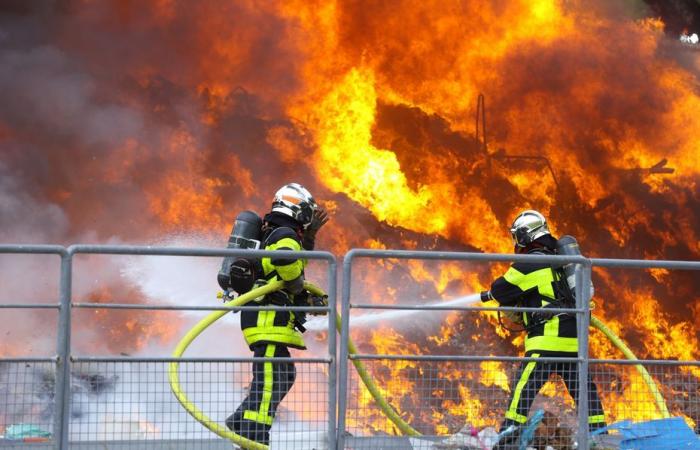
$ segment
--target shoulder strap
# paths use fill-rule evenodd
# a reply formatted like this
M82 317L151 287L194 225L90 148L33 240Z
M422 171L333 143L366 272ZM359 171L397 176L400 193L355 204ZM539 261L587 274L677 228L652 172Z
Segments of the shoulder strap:
M295 231L291 228L287 227L278 227L273 229L264 240L263 247L264 248L282 239L286 238L290 238L294 239L298 241L299 237Z

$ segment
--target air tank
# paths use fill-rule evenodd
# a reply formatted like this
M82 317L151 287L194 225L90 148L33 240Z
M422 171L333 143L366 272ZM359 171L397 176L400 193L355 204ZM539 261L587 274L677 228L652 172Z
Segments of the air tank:
M262 219L254 212L246 210L240 213L236 218L228 241L227 248L232 249L248 248L249 249L256 249L260 247L262 223ZM231 256L226 256L223 261L221 268L217 276L217 280L221 288L225 290L230 289L230 266L237 257Z
M580 248L576 239L569 235L564 235L557 241L556 250L558 255L571 256L581 256ZM575 275L576 264L572 263L567 263L562 268L566 278L567 283L573 295L575 295L576 289L575 291L576 286ZM593 294L593 286L591 283L591 297Z

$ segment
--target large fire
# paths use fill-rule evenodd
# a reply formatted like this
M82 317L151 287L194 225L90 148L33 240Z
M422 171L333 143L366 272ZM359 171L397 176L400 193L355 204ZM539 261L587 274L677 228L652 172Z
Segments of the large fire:
M671 44L662 19L633 16L623 8L589 0L427 1L362 2L342 1L224 2L77 0L36 8L18 6L10 11L24 27L9 25L1 55L0 84L8 94L0 113L1 192L13 200L9 209L28 218L28 223L0 231L4 241L65 242L115 240L142 244L171 233L204 233L225 240L235 213L247 207L264 214L272 193L284 180L303 182L332 213L332 220L320 235L317 246L340 255L354 247L511 252L507 226L518 211L534 207L549 216L555 233L576 235L586 255L598 257L700 260L700 126L699 57ZM640 358L700 359L699 280L688 272L595 270L596 314L625 339ZM501 416L480 392L494 392L507 399L512 368L493 363L468 369L457 364L438 376L459 385L458 400L416 388L414 363L388 363L374 372L394 404L429 431L449 433L447 415L479 426L497 423ZM495 314L451 314L437 324L398 329L390 321L356 337L363 351L398 354L519 354L523 337L499 330ZM499 266L386 261L357 269L358 298L385 303L463 295L481 290L505 268ZM635 371L619 371L619 387L602 395L609 420L655 416L653 402ZM156 317L146 324L125 320L123 330L156 329L154 336L169 338L177 325ZM486 97L486 142L473 136L478 94ZM621 355L596 331L590 341L594 357L617 358ZM356 427L393 432L392 426L376 415ZM420 393L442 400L419 415L409 407L421 404ZM677 406L672 410L696 424L700 417ZM128 352L144 345L142 341L123 342ZM698 369L680 371L698 380ZM360 407L371 401L364 393L358 400ZM631 393L644 397L628 403Z

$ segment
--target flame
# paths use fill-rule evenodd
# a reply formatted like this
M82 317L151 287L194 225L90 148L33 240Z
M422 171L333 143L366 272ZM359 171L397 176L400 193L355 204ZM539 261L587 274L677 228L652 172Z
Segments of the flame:
M512 252L507 226L520 209L536 208L549 216L553 233L576 235L586 255L598 257L699 260L700 254L698 179L700 172L698 61L670 46L661 18L633 19L599 2L550 0L378 2L317 1L195 3L170 0L142 3L115 0L105 3L90 1L40 21L38 36L51 35L53 40L26 52L34 43L6 40L14 53L9 66L16 83L47 73L31 86L41 97L13 96L0 117L3 181L18 178L17 205L31 192L31 212L44 239L62 242L117 239L141 243L172 233L215 233L225 240L236 212L246 208L265 213L275 188L286 181L302 181L333 215L318 237L317 247L342 255L352 247ZM643 358L698 359L700 355L698 280L689 274L663 270L629 272L595 269L597 314ZM454 367L436 376L460 385L459 396L450 399L442 388L423 394L409 375L422 368L406 362L372 366L380 384L405 414L439 433L453 432L459 420L495 424L500 414L479 385L507 397L509 373L503 366L486 362L477 368ZM388 321L353 336L371 352L396 354L519 354L524 336L500 329L496 313L454 313L437 324L422 323L408 330ZM354 294L364 302L401 303L409 299L449 298L478 292L506 269L504 264L429 263L388 259L353 267ZM174 337L172 318L97 311L85 325L121 350L143 348L148 338L169 343ZM651 418L653 400L634 371L611 367L618 377L601 396L610 418ZM478 93L483 93L488 107L486 137L473 135ZM594 356L617 359L619 352L597 332L590 340ZM352 425L375 431L396 432L379 414ZM671 409L694 424L700 417L681 405ZM653 374L667 395L678 395L662 376ZM64 109L83 119L104 118L87 124L71 122ZM441 405L425 406L420 395L440 397ZM692 366L679 371L696 381L700 372ZM27 85L8 83L5 92L27 91ZM21 351L3 344L0 353L21 355ZM360 408L371 402L365 391L359 391ZM554 395L557 384L551 382L543 394ZM21 229L20 241L35 234ZM86 34L106 37L85 42ZM94 301L108 293L96 290Z
M104 348L111 352L126 354L131 354L149 346L170 344L177 336L180 331L181 320L166 311L153 311L97 309L92 310L87 309L75 313L77 318L76 322L81 324L81 333L91 330L102 335L104 339L78 339L78 346L87 344L88 351L100 351ZM137 303L143 302L143 296L137 292L109 287L94 289L86 298L90 303L104 303L115 302L115 292L120 292L119 300L128 299L132 302Z

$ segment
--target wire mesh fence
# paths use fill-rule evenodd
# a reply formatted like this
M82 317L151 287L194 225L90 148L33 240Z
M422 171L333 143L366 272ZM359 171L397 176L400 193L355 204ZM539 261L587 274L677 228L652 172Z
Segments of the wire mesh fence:
M410 439L405 437L378 407L353 368L348 386L347 430L352 436L346 448L360 449L403 448L447 449L481 442L488 449L510 405L524 362L476 361L422 361L373 359L362 362L382 388L387 399L423 437ZM168 362L135 361L131 362L75 361L71 375L70 440L74 448L90 448L100 442L122 449L159 448L169 442L192 449L231 448L224 440L212 439L212 434L185 412L172 395L168 381ZM628 420L639 422L664 418L659 401L666 405L670 416L682 418L695 433L700 432L700 384L697 366L642 363L652 383L647 381L637 365L613 363L591 363L590 368L607 424ZM0 361L0 426L11 433L33 435L16 441L2 440L0 448L40 448L51 444L55 371L53 360L41 361ZM271 433L271 447L283 449L325 448L323 438L327 431L327 365L320 363L297 362L295 386L280 404ZM193 361L180 363L180 383L188 396L212 420L223 425L249 392L252 370L252 362L225 362ZM527 413L531 420L540 409L544 413L530 441L530 448L574 449L577 423L576 408L565 381L577 369L560 363L538 363L554 365L537 392Z
M362 363L382 388L382 393L401 417L424 436L407 438L380 408L356 372L352 371L349 378L346 424L346 448L362 449L404 448L437 450L442 449L497 449L497 433L505 431L504 422L522 412L524 425L519 433L529 429L526 448L572 450L577 448L578 417L575 398L578 370L576 362L498 361L457 361L448 359L438 361L402 359L363 359ZM590 431L626 421L635 423L656 421L655 433L668 433L667 440L672 440L678 425L668 418L680 418L695 434L700 433L700 383L698 366L668 363L611 361L590 364L591 384L588 409ZM610 429L592 441L593 448L620 448L623 433ZM700 448L681 443L677 448ZM504 448L521 448L517 441L513 446ZM528 407L521 412L518 407Z
M54 404L56 373L54 360L0 360L0 436L0 448L13 448L31 442L53 444L51 437L54 424Z
M131 449L170 443L174 448L205 449L231 448L231 444L215 435L186 412L172 394L168 378L169 362L127 361L78 361L73 364L73 382L69 439L74 446L83 443L119 442L119 448ZM309 449L313 442L323 442L328 430L328 372L326 364L296 361L295 365L296 379L288 394L283 398L276 411L270 433L270 443L274 448ZM230 362L184 361L179 364L180 385L187 396L212 422L224 427L227 419L251 392L252 361ZM260 362L273 367L284 364L269 359Z
M348 358L362 360L385 398L420 435L410 436L389 420L363 385L351 363L344 367L349 349L341 348L338 374L332 357L335 353L335 333L317 335L329 348L316 351L320 358L295 359L294 385L284 399L273 391L283 378L290 379L289 361L273 360L195 358L180 360L179 375L182 389L194 404L220 428L247 398L268 398L270 406L280 400L271 425L269 439L270 449L335 449L336 430L349 433L339 437L345 449L492 449L506 419L519 423L517 434L530 430L529 449L581 449L579 426L585 425L576 403L580 370L588 368L592 382L584 384L589 429L629 420L633 425L656 420L654 431L671 443L680 430L679 421L693 436L700 431L700 366L697 362L641 361L646 371L626 361L557 361L469 356L475 354L500 354L509 352L484 352L483 341L494 341L492 321L484 321L481 327L470 327L462 334L471 338L454 348L465 354L429 359L457 337L450 334L404 345L400 333L382 328L378 334L400 345L371 349L394 357L363 355ZM78 344L71 341L70 317L75 323L84 320L85 312L76 313L70 288L71 251L50 248L62 255L61 304L58 325L58 358L0 359L0 448L109 449L230 449L232 443L215 435L183 409L173 395L168 378L169 358L93 357L94 349L77 358ZM114 337L120 322L131 332L134 328L126 313L107 309L117 307L109 304L89 317L109 316L107 332ZM589 441L600 448L619 448L627 429L620 427ZM112 248L118 254L174 254L182 256L198 252L192 249ZM343 281L345 317L350 314L349 276ZM355 327L360 344L379 343L368 338L376 335ZM462 322L456 313L443 320L456 326ZM330 265L328 279L333 293L335 266ZM339 403L336 423L336 383L344 405ZM391 256L410 257L416 253L392 253ZM161 313L163 323L171 323L167 312ZM265 388L268 375L273 381L273 389ZM175 315L180 313L178 305L168 305ZM205 254L217 257L220 251L208 250ZM586 312L582 307L575 312L582 318ZM419 330L433 332L428 323ZM476 317L484 311L471 308ZM405 357L425 354L425 359ZM474 255L457 254L461 260ZM479 255L483 261L495 255ZM76 340L87 337L75 332ZM65 397L67 408L59 406Z

